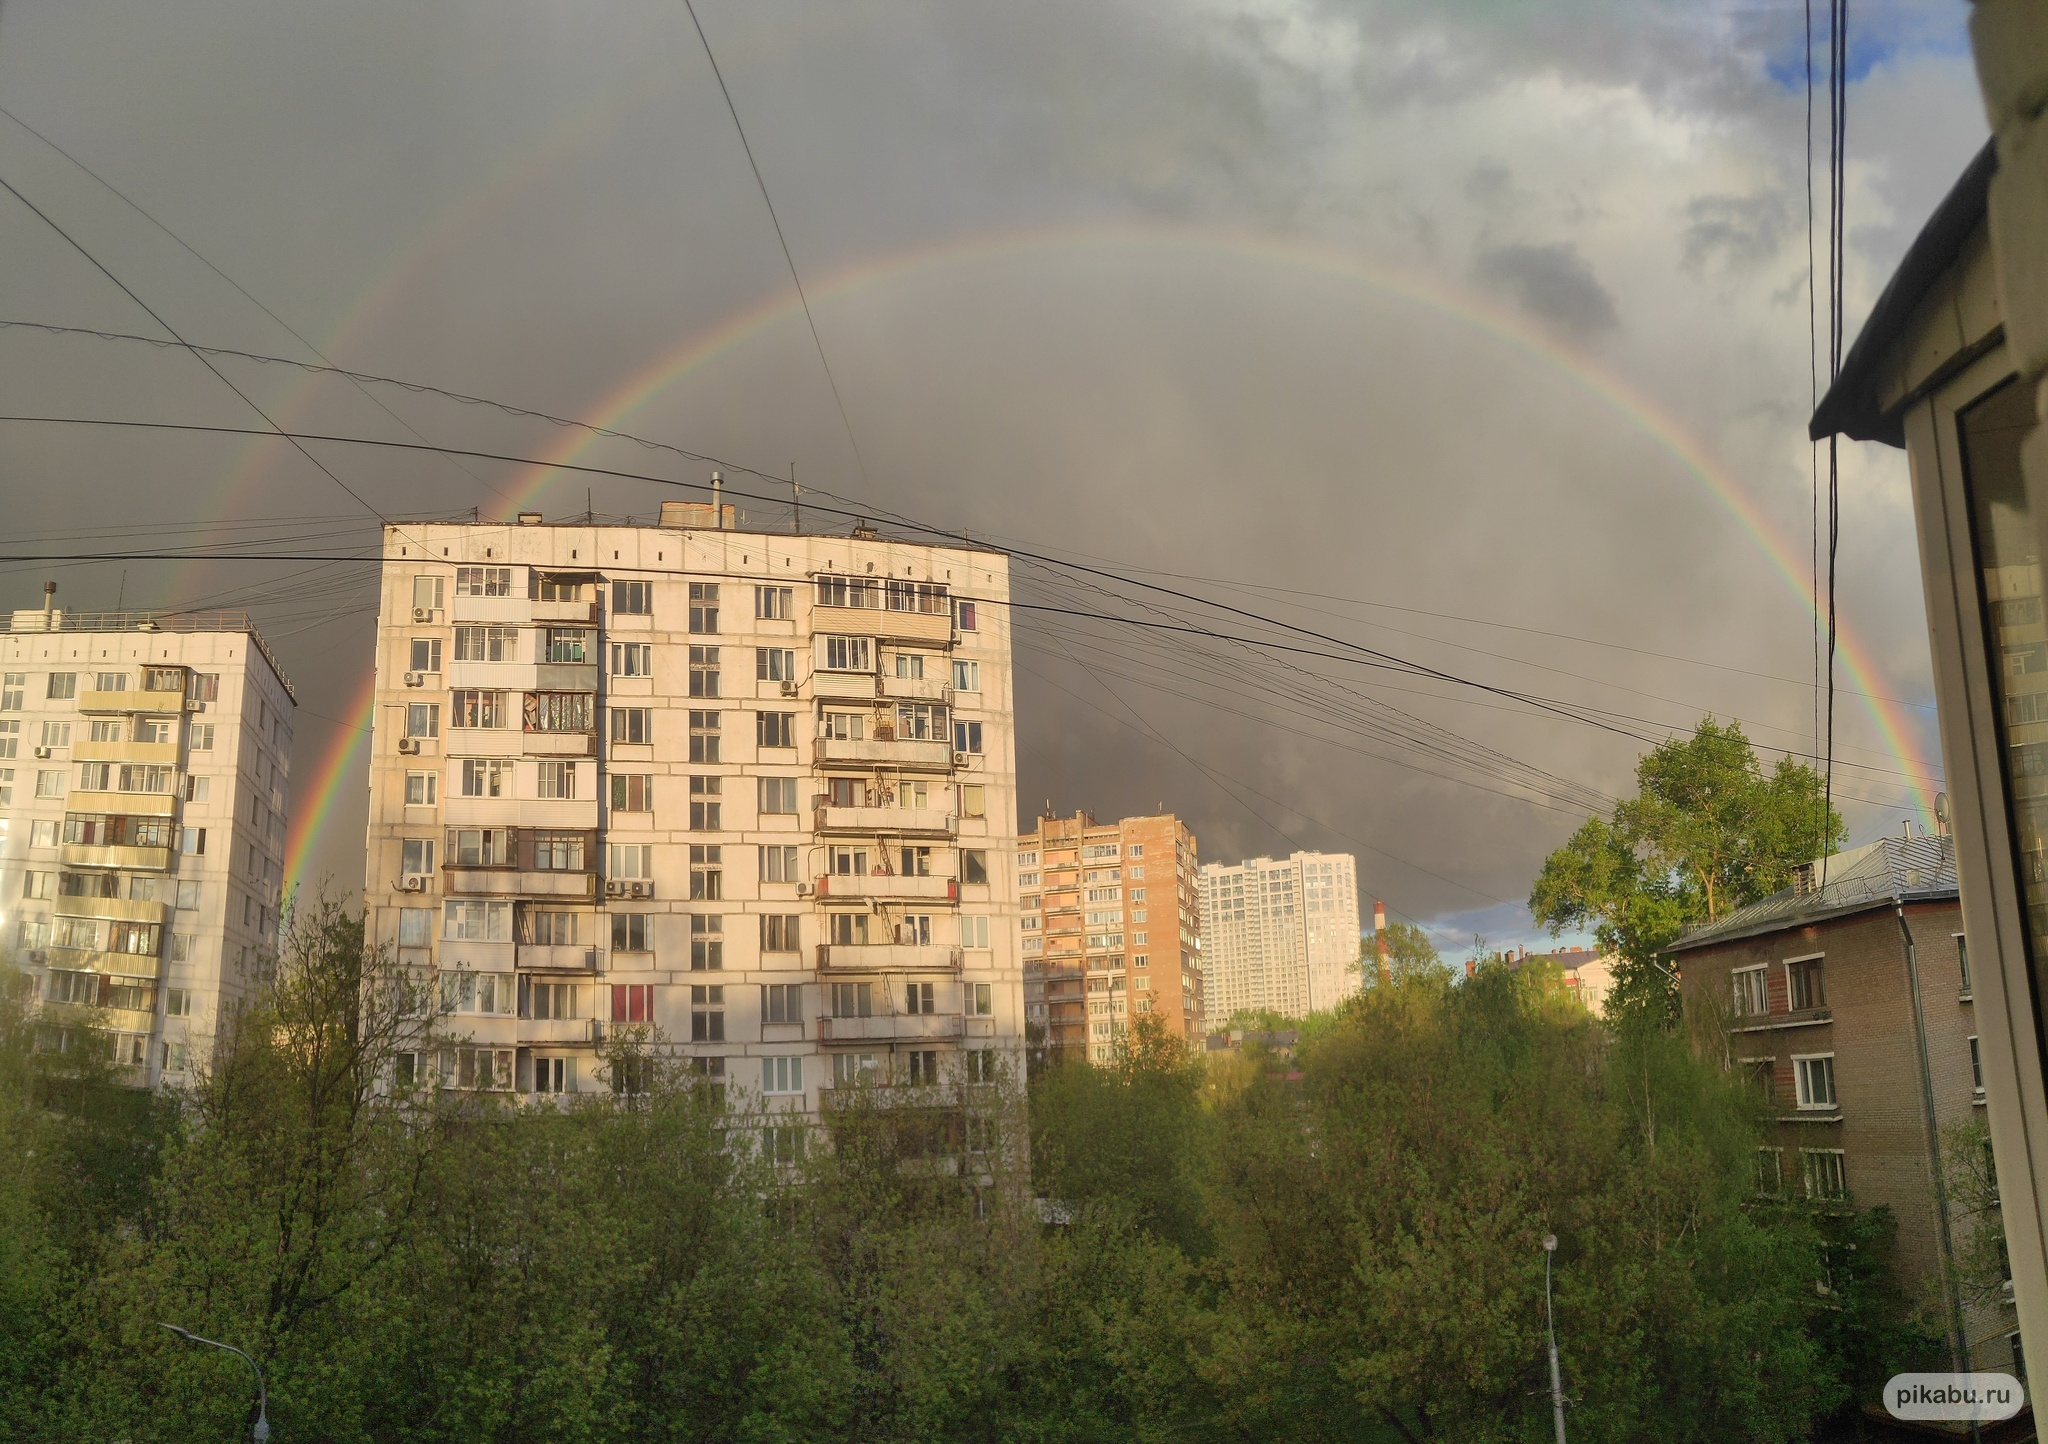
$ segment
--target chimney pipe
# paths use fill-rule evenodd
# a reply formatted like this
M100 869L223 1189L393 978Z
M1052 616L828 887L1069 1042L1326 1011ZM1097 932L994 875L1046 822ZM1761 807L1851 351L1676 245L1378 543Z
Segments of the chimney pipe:
M1379 978L1382 985L1390 984L1390 968L1386 935L1386 922L1385 903L1377 899L1374 904L1374 926Z
M44 593L45 598L43 612L45 632L49 630L51 626L54 606L54 598L57 591L57 584L53 579L45 582Z
M711 482L714 523L716 529L724 530L722 499L722 473L715 469L711 474Z

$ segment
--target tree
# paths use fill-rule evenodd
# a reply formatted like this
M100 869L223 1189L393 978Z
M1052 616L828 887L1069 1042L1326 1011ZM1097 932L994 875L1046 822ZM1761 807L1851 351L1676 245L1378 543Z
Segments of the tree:
M1389 973L1394 981L1445 971L1446 967L1429 936L1422 928L1409 923L1393 922L1384 931ZM1368 932L1362 936L1358 965L1365 987L1375 986L1379 980L1379 951L1382 935L1378 932Z
M1591 925L1602 948L1619 957L1611 1013L1666 1023L1676 1018L1677 990L1657 959L1658 951L1691 927L1712 922L1789 884L1793 868L1836 848L1846 833L1840 817L1827 804L1820 774L1788 757L1766 773L1738 723L1722 725L1706 717L1690 738L1667 741L1643 757L1637 766L1637 794L1618 803L1610 819L1592 818L1547 859L1528 900L1532 914L1554 934Z

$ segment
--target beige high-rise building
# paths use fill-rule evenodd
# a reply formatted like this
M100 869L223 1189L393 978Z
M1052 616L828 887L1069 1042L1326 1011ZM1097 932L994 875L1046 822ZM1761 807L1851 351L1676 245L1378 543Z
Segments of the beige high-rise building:
M609 1030L650 1025L739 1109L809 1114L856 1082L900 1086L992 1076L1022 1046L1023 1014L1015 877L1016 819L1007 558L976 548L734 530L730 508L669 504L660 526L442 524L386 530L366 892L375 933L407 968L435 975L452 1046L410 1064L448 1085L543 1095L607 1088L600 1051Z
M1036 829L1018 840L1027 1016L1038 1044L1047 1056L1063 1054L1106 1063L1133 1016L1149 1014L1161 1018L1174 1036L1198 1037L1203 1027L1204 987L1195 836L1172 815L1127 818L1104 825L1081 812L1070 818L1041 818Z
M220 1017L248 994L277 939L295 699L291 686L245 614L68 613L53 606L14 611L0 640L0 938L36 983L41 1047L59 1051L96 1047L138 1085L185 1082L206 1062Z
M1204 864L1199 878L1212 1023L1222 1024L1239 1011L1269 1011L1296 1018L1333 1006L1362 987L1357 965L1360 940L1355 861L1350 855L1297 852L1284 859L1253 858L1237 865Z

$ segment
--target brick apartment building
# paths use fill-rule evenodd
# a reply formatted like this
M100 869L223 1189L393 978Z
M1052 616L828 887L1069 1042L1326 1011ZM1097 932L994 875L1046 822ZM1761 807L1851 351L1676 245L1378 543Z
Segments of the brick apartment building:
M1133 1015L1157 1015L1173 1035L1200 1038L1205 1017L1196 837L1173 815L1128 818L1104 824L1078 811L1072 818L1041 818L1036 828L1018 839L1026 1020L1039 1057L1074 1056L1105 1064Z
M1774 1134L1759 1156L1759 1188L1793 1193L1824 1205L1890 1206L1899 1227L1895 1265L1910 1296L1944 1332L1953 1332L1942 1257L1961 1242L1961 1222L1951 1211L1946 1250L1934 1139L1986 1105L1952 839L1887 838L1808 866L1793 886L1684 936L1666 951L1679 970L1688 1014L1722 1021L1731 1064L1749 1072L1773 1104ZM2004 1368L2019 1358L2015 1314L2009 1303L1963 1309L1962 1330L1977 1367ZM1915 974L1925 1037L1924 1069L1914 1005Z

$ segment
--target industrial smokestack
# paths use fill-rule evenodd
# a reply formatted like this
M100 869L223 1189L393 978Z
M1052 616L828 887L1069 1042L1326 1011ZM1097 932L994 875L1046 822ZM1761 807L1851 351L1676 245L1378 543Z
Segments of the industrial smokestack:
M714 525L716 529L724 529L722 501L722 473L715 469L711 474L711 482Z
M1374 904L1374 924L1379 978L1382 985L1388 985L1391 980L1387 938L1385 905L1383 901L1376 900Z

